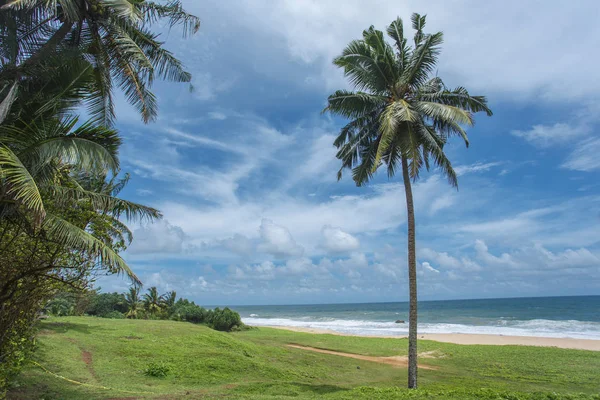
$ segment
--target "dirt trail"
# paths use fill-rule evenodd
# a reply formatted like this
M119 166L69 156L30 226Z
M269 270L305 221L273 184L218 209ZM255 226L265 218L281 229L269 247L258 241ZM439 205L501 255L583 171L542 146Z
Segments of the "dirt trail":
M93 367L92 358L92 353L88 351L82 349L81 352L82 359L86 365L87 368L94 380L98 381L95 371Z
M396 356L382 357L361 355L349 353L335 351L316 348L292 344L288 344L287 347L320 353L340 356L350 358L390 365L397 367L408 367L408 357L404 356ZM418 368L432 370L437 369L437 367L420 364ZM423 356L432 358L432 354L426 354L424 353L419 356L423 357Z

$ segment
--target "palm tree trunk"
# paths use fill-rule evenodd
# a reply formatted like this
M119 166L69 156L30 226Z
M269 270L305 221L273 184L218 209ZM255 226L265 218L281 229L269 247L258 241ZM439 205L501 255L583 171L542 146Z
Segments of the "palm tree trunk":
M417 388L417 291L416 268L416 240L414 207L413 200L411 183L408 168L408 161L402 156L402 168L404 185L406 198L408 222L408 265L409 287L409 337L408 360L408 389Z

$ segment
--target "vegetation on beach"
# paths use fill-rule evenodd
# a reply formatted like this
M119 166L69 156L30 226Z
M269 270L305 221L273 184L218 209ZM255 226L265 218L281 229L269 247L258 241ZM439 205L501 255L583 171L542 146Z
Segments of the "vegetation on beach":
M10 398L19 399L202 398L223 397L257 399L294 398L369 399L409 398L414 399L506 399L517 400L600 399L597 372L600 368L600 352L517 346L465 346L420 340L420 353L429 352L434 357L421 359L421 363L437 368L420 371L420 389L413 391L398 387L398 376L407 376L407 369L378 363L290 348L288 343L358 354L378 356L406 355L407 340L310 334L264 328L232 333L217 332L200 325L170 321L134 320L113 320L89 317L53 317L41 323L35 361L52 373L80 383L68 382L45 371L37 365L31 363L18 379L17 386L10 393Z
M156 287L147 288L147 293L140 297L140 291L138 287L132 286L127 293L101 293L97 290L87 290L72 292L61 292L46 304L44 311L53 316L94 316L103 318L124 319L122 318L182 321L205 325L216 330L228 332L235 330L241 330L249 328L242 323L240 314L227 307L223 308L206 309L187 299L181 298L177 299L177 293L173 291L160 295Z
M385 167L388 177L393 178L399 168L402 172L402 179L405 190L407 213L407 244L409 288L409 365L408 388L417 388L417 288L415 215L411 183L416 181L423 169L429 170L431 165L436 166L454 188L458 185L457 175L444 151L445 144L453 136L461 137L468 147L469 142L464 127L474 125L474 113L484 112L491 117L492 111L488 108L486 98L482 96L471 96L465 87L448 88L440 77L434 74L443 41L443 32L428 34L424 32L426 17L415 13L411 16L414 31L414 47L410 45L404 33L403 21L399 17L388 26L386 31L393 44L387 42L382 31L378 31L372 26L363 32L363 39L351 41L333 63L342 70L356 91L339 90L329 96L325 111L351 120L341 130L333 144L339 149L336 157L343 162L337 177L341 180L343 169L350 169L356 185L361 186L369 182L379 167Z

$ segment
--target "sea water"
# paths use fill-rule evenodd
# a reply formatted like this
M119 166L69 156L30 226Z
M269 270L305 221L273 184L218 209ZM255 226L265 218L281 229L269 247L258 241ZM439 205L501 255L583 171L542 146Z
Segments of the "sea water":
M575 297L560 297L426 301L419 302L419 318L418 329L419 333L456 333L551 337L560 338L600 339L600 296L579 296ZM362 335L406 335L408 331L408 302L374 303L264 306L239 306L234 308L240 313L245 324L255 326L283 326L328 329L343 333ZM406 322L396 324L397 320Z

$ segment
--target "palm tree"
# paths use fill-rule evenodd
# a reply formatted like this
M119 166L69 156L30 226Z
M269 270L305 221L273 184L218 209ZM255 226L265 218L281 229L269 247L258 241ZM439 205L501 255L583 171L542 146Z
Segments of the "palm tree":
M108 171L118 172L117 152L120 141L115 130L86 123L77 126L78 118L66 118L62 120L56 119L42 119L31 124L11 125L0 125L0 218L20 219L24 225L31 225L30 230L44 232L48 239L72 249L96 256L106 268L112 271L125 273L134 281L139 283L137 277L107 241L94 235L93 217L78 224L72 222L61 213L50 211L56 209L63 210L67 207L83 207L103 216L102 225L112 224L112 234L129 236L126 226L118 219L122 216L132 219L152 219L160 217L160 213L155 209L117 198L113 192L97 191L82 179L80 174L104 174ZM48 202L52 205L51 210L46 206Z
M457 187L457 176L443 150L444 145L449 137L457 135L463 138L468 147L467 135L463 127L473 125L473 113L482 111L492 115L483 96L471 96L465 88L448 89L440 78L433 75L443 38L442 33L423 34L426 17L413 13L412 25L416 32L414 36L414 47L409 45L404 37L402 20L398 18L389 25L386 32L393 42L393 46L386 42L383 33L371 27L363 32L363 39L350 42L340 56L334 59L334 64L343 69L356 91L339 90L328 97L328 104L324 111L350 119L340 132L334 143L339 150L336 157L343 162L337 177L341 179L344 168L351 169L354 181L359 186L368 182L380 166L385 165L389 179L393 177L397 169L401 168L405 191L408 220L408 267L410 302L409 321L409 355L408 388L417 388L417 286L416 279L415 218L411 181L416 181L423 167L429 169L431 161L446 176L452 186Z
M139 287L134 285L129 288L129 292L125 293L126 302L128 309L126 316L128 318L136 319L138 310L141 303L139 295L140 291Z
M154 316L162 310L162 297L158 293L157 287L152 287L148 289L148 293L143 295L144 301L144 306L149 313Z
M171 291L161 296L162 298L162 305L165 309L170 310L175 305L177 296L175 291Z
M145 122L155 119L157 111L156 99L150 88L155 77L178 82L190 82L191 76L173 54L164 48L158 34L150 32L149 25L166 19L170 27L182 25L184 36L198 32L200 22L198 18L186 12L179 1L173 0L163 5L152 1L122 0L6 0L0 2L0 96L0 124L3 115L13 102L22 83L45 72L46 60L57 55L70 57L79 55L90 61L94 72L95 82L86 101L90 112L96 121L110 126L114 119L114 109L112 97L113 86L118 85L124 92L129 102L137 108Z

